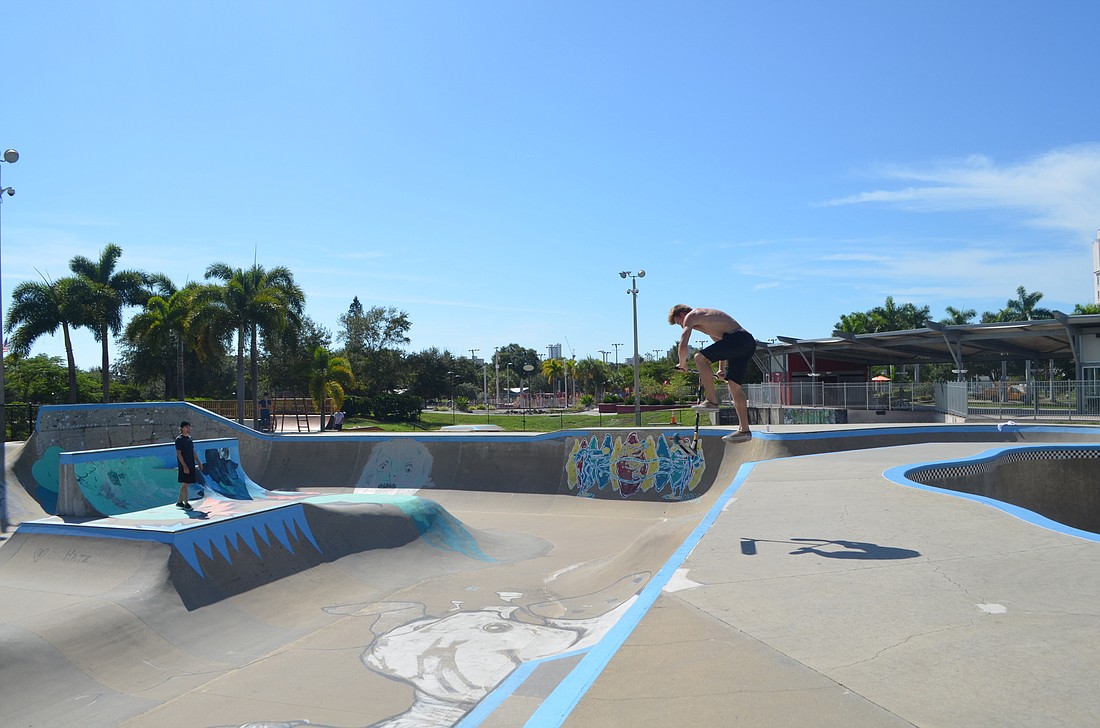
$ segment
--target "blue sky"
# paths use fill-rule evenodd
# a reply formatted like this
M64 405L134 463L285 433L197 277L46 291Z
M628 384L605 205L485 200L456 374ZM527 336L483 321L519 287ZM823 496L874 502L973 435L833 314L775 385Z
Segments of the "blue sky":
M759 338L828 336L840 315L881 305L888 294L945 316L944 307L1000 310L1020 285L1045 294L1041 305L1065 311L1092 300L1091 243L1100 225L1100 102L1097 91L1099 3L1081 1L773 2L327 2L47 3L13 0L3 10L0 148L15 147L22 159L1 169L2 183L17 188L1 209L3 309L18 282L65 276L72 255L97 257L108 242L122 246L121 267L166 273L178 284L202 279L208 264L287 266L307 294L307 315L333 332L352 299L408 312L412 352L436 346L463 356L515 342L541 352L555 342L579 358L632 350L631 301L618 271L645 269L638 297L640 351L666 350L679 334L665 319L674 303L723 308ZM98 346L86 331L74 335L79 367L98 366ZM64 354L59 338L40 340L31 353Z

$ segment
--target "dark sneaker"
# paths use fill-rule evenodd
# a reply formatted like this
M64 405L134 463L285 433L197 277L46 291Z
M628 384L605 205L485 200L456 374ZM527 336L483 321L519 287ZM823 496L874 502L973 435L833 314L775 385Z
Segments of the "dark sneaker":
M180 508L186 510L191 510L191 507L192 508L190 504L186 502L178 502L176 505L177 508Z

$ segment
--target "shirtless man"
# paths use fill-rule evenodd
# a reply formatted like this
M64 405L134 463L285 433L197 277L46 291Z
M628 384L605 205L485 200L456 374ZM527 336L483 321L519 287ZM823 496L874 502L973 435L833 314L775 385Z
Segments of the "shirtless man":
M723 311L709 308L693 308L684 304L677 304L669 311L668 323L682 325L683 331L678 345L679 371L688 371L687 361L690 333L694 330L709 336L715 342L693 355L706 399L693 407L696 411L715 412L719 409L715 388L712 362L726 360L726 369L722 375L725 380L737 413L739 425L738 430L724 439L731 442L739 442L752 438L748 415L747 398L741 386L746 374L748 365L756 349L756 339L734 319Z

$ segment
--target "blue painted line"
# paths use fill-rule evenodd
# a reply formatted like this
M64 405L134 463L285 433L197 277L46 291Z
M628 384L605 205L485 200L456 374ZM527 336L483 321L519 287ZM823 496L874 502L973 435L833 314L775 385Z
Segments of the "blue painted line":
M732 483L711 507L703 519L665 564L639 593L636 601L600 641L596 643L531 716L525 725L530 728L547 728L561 725L650 609L676 571L713 525L732 497L745 481L757 463L743 463Z
M63 524L24 522L17 527L16 533L27 533L126 540L150 541L168 544L173 544L176 531L125 529L114 527L83 526L76 524Z
M1035 526L1092 542L1100 542L1100 534L1068 526L1016 505L988 497L919 483L907 477L909 473L922 469L943 467L951 465L988 462L994 460L1007 452L1032 451L1051 451L1089 448L1088 444L1068 445L1063 443L1046 446L1002 447L985 451L974 456L952 460L934 461L897 466L884 471L884 477L898 484L922 490L956 497L988 505Z

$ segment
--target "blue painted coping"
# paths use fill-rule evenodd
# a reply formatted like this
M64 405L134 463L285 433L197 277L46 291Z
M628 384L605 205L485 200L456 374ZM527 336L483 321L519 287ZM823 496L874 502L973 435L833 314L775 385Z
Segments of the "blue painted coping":
M1028 509L988 497L919 483L907 477L912 471L962 464L990 462L1010 451L1051 451L1081 449L1096 449L1100 446L1083 444L1065 444L1035 445L994 448L970 457L943 461L933 461L896 466L885 471L883 476L896 483L926 491L944 494L989 505L1026 522L1052 531L1094 542L1100 543L1100 534L1067 526Z

